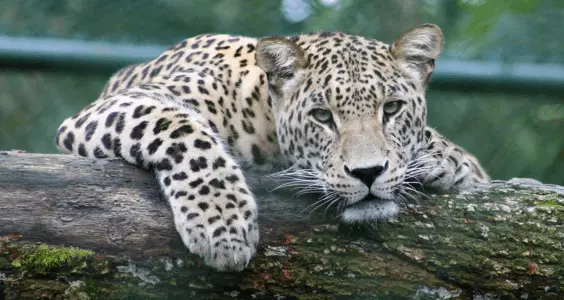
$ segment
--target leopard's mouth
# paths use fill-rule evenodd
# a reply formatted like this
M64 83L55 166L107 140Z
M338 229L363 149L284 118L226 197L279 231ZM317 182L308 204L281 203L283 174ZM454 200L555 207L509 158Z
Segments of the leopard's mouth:
M393 201L393 199L389 199L380 197L369 193L367 196L366 196L360 201L358 202L369 201Z
M381 203L389 201L396 201L392 198L385 198L377 196L373 194L369 193L363 198L362 199L349 204L347 202L343 208L344 209L355 207L358 205L362 205L366 202L374 202Z
M361 200L345 207L343 209L341 216L342 221L347 223L362 222L384 219L388 219L396 216L399 212L399 207L393 199L384 199L370 194Z

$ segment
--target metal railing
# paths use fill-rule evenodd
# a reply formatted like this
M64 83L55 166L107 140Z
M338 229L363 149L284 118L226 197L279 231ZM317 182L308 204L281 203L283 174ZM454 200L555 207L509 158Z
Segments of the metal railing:
M127 65L147 61L157 56L169 46L151 45L146 46L125 44L114 44L99 42L42 38L13 37L0 35L0 69L9 68L57 71L82 71L111 73ZM564 90L564 65L546 64L523 64L481 61L461 61L440 59L432 78L431 86L443 89L472 90L542 94L562 94Z

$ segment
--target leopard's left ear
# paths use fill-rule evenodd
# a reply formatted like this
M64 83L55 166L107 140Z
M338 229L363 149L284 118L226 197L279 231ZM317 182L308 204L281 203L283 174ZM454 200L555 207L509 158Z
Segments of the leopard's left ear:
M289 39L281 37L267 37L259 40L257 44L255 57L257 64L268 76L270 89L277 93L283 93L287 86L295 84L296 76L299 72L307 67L307 59L304 50L298 45Z
M443 45L443 36L439 27L433 24L423 24L410 29L401 34L399 38L395 41L391 47L392 54L402 67L412 72L421 79L423 83L427 82L434 69L434 62L441 52Z

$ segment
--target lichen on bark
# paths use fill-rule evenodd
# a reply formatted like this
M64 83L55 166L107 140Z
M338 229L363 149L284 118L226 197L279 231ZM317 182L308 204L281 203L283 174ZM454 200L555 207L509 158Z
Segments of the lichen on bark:
M420 264L427 270L441 274L441 278L446 278L462 287L471 287L476 290L495 291L499 296L530 295L549 297L562 294L564 285L564 191L560 188L553 190L516 181L505 183L496 183L473 190L453 195L432 195L423 205L413 205L409 214L388 230L378 231L374 236L386 248L397 254Z
M401 261L393 255L385 253L370 243L338 238L338 225L320 225L291 235L281 235L262 248L261 252L246 270L240 273L217 273L204 266L199 258L190 255L174 258L154 258L143 261L134 261L124 257L104 256L93 254L82 256L83 250L71 249L81 254L62 263L43 268L30 263L15 266L14 262L22 259L17 253L45 252L45 244L20 243L13 239L4 239L1 247L0 260L7 261L0 268L5 277L2 295L7 299L77 299L115 299L137 297L148 299L159 299L173 297L191 297L195 299L219 299L240 298L271 299L278 296L287 299L330 299L335 297L345 299L367 299L371 297L412 297L418 294L425 295L420 290L422 286L460 293L459 289L442 281L432 274ZM398 276L389 276L397 266L404 271ZM49 247L50 251L61 253L67 248Z

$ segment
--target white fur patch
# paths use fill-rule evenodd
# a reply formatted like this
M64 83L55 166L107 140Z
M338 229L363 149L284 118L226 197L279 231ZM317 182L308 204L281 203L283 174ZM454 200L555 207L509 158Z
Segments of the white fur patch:
M385 219L389 218L394 217L399 213L399 207L395 202L391 201L364 201L345 209L344 213L342 215L342 220L347 223L351 223L368 221L372 220Z

